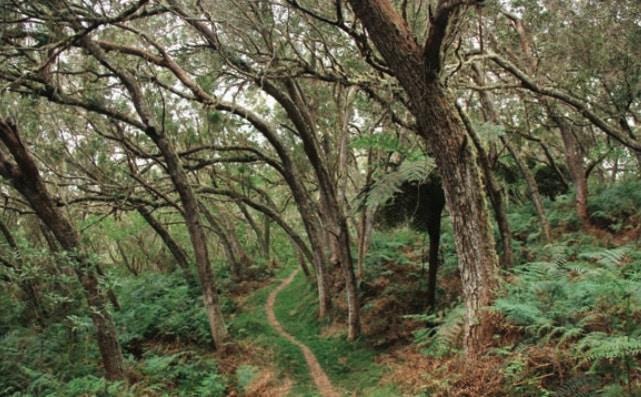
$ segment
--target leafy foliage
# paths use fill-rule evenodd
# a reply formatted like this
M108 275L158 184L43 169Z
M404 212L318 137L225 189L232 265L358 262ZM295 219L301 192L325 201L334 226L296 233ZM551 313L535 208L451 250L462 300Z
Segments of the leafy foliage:
M173 390L173 393L183 396L190 397L202 396L207 397L223 397L227 388L226 381L217 371L215 364L212 360L200 357L200 353L186 351L168 355L148 355L142 363L142 371L159 390Z
M180 274L158 274L148 273L136 278L123 279L118 287L122 310L113 313L116 323L120 331L119 336L122 344L126 347L134 348L142 341L153 339L161 339L196 343L207 346L210 342L210 335L207 320L199 294L188 286Z
M418 315L406 316L409 318L425 322L427 327L414 332L415 344L424 348L422 353L434 357L444 357L458 351L461 344L463 331L463 318L465 311L464 306L458 306L444 313L422 315Z
M434 170L435 164L431 158L425 157L417 160L405 161L396 169L383 174L375 180L371 187L367 190L363 199L365 204L370 207L375 208L383 205L393 198L395 194L402 192L401 186L406 183L419 183L426 180L430 174Z
M608 249L571 245L567 242L546 247L547 260L525 264L514 270L515 278L505 286L506 294L495 302L494 309L501 314L512 324L517 325L529 338L520 342L539 345L554 344L556 348L571 351L575 360L573 365L580 369L582 363L589 363L598 376L614 375L622 382L629 382L632 368L636 366L634 358L641 354L641 329L633 322L641 313L640 263L628 256L630 247Z

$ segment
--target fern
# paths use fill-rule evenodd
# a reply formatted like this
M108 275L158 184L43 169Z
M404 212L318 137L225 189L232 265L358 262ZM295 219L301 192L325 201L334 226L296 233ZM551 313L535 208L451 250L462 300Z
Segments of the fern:
M417 182L425 180L434 169L435 165L432 159L428 158L424 158L416 160L403 162L396 170L384 174L375 181L366 193L364 204L369 207L375 208L385 204L397 193L400 192L401 185L406 182Z
M404 316L407 318L426 322L436 325L432 328L424 328L414 332L414 341L419 346L424 347L423 353L430 356L437 357L442 357L456 350L459 345L462 338L465 309L462 305L449 311L445 316L436 314Z
M594 261L603 266L610 269L614 269L622 264L627 255L630 250L629 248L624 246L613 249L606 249L597 251L581 253L578 258Z
M593 332L588 335L579 341L576 346L576 351L578 355L592 361L604 359L612 360L615 359L621 359L641 354L641 338L637 338L633 337L620 335L614 336L601 332Z

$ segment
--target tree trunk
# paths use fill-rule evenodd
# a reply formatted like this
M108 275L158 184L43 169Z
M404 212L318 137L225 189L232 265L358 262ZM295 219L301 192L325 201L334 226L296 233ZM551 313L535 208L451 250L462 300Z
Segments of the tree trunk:
M119 253L125 265L125 266L133 275L137 277L139 275L139 271L136 267L136 263L130 261L120 241L116 241L116 245Z
M364 266L373 227L373 219L368 208L364 208L358 227L358 243L357 272L358 279L362 279L364 276Z
M81 249L79 236L71 224L62 214L55 205L47 190L34 161L18 135L17 128L9 123L0 120L0 138L9 150L16 161L16 165L12 164L0 153L0 172L28 202L37 215L47 226L52 232L62 248L66 253L73 268L81 284L90 309L90 315L96 331L96 337L107 379L114 380L124 378L124 367L123 358L113 322L103 293L100 289L95 272L95 267Z
M226 231L221 223L213 215L205 205L201 204L202 211L211 227L217 235L222 246L234 281L238 281L242 279L242 273L241 264L233 246L229 238L230 236Z
M188 285L195 285L195 280L190 268L190 263L186 253L174 239L166 228L152 215L150 211L140 205L137 209L138 212L147 222L161 239L174 258L178 266L181 270Z
M192 244L197 268L203 294L203 300L208 318L213 341L217 349L223 349L228 336L219 302L213 275L209 260L206 238L200 220L199 204L193 191L190 186L186 175L181 165L180 160L175 150L166 137L161 135L151 135L166 163L169 175L181 199L184 211L184 217Z
M480 352L491 339L492 327L489 317L482 311L492 303L497 284L497 260L492 232L490 225L481 177L471 145L467 141L462 123L457 118L448 98L436 87L432 87L430 96L426 96L426 102L423 106L424 111L417 116L422 137L427 141L436 158L436 163L442 178L447 206L452 220L462 282L466 309L464 337L465 348L468 353L473 354Z
M547 243L551 241L551 231L549 223L546 217L542 199L539 193L538 186L526 163L522 159L519 152L513 147L507 138L501 136L501 141L508 149L512 155L518 167L526 180L528 188L528 192L533 203L541 226L544 237ZM497 124L499 121L490 93L485 90L481 90L479 94L485 115L487 120ZM485 85L485 78L479 65L475 63L473 66L475 82L481 86ZM506 213L504 216L504 222L508 222Z
M264 249L264 256L267 261L271 260L271 224L270 220L268 216L264 216L263 219L264 241L263 245Z
M530 197L532 201L546 242L552 242L552 235L551 228L546 216L542 198L536 181L530 170L518 151L506 137L501 137L502 141L514 159L518 167L525 179Z
M116 294L115 293L112 288L108 288L106 293L109 300L114 308L115 309L120 311L121 307ZM105 274L100 264L95 264L95 267L97 275L101 277L105 277Z
M372 40L407 94L410 101L410 110L416 118L419 134L426 142L435 160L442 179L446 201L452 221L460 268L466 311L464 333L465 350L472 355L479 354L492 337L492 323L483 309L492 303L498 279L498 264L481 177L473 150L467 140L465 129L452 104L453 100L447 96L439 82L442 45L451 15L460 8L444 1L439 2L434 14L425 46L419 46L407 24L388 0L349 0L358 18L365 26Z
M268 226L262 231L246 207L242 202L237 202L236 204L251 227L256 237L258 246L259 246L266 261L269 261L270 251L268 238L265 237L265 233L268 228ZM268 223L265 224L268 225Z
M253 265L253 260L248 255L245 249L238 238L236 228L233 222L230 218L230 215L225 212L223 208L218 207L217 209L220 216L221 226L222 226L230 245L239 266L241 280L248 268Z
M501 263L504 268L508 268L512 266L513 260L513 253L511 243L512 236L507 215L505 199L502 190L493 174L493 164L483 148L479 139L471 123L467 118L460 107L459 108L463 121L468 129L472 136L479 155L480 164L484 174L487 186L489 198L494 211L501 238L502 250ZM488 120L497 125L499 121L489 94L487 91L479 91L480 99L483 106L483 113L487 122ZM485 84L485 79L479 66L473 63L474 79L481 86Z
M347 220L343 216L339 221L339 228L338 241L340 248L341 256L340 261L342 271L345 278L345 284L348 313L348 340L354 340L359 337L361 332L360 315L360 306L356 280L351 253L351 248Z
M332 255L340 261L340 267L344 279L348 312L348 340L355 340L361 333L360 320L360 307L352 259L348 224L340 203L337 191L328 169L321 157L315 130L315 124L309 108L300 88L292 79L285 80L286 93L271 84L263 84L265 91L276 99L285 110L292 122L296 127L303 145L303 149L311 164L319 185L320 207L325 219L323 219L324 232L327 237L330 248L334 251Z
M564 146L564 154L568 168L574 183L576 193L575 206L578 217L584 230L591 231L594 229L587 207L588 197L588 181L583 158L579 144L570 125L548 105L549 116L558 126Z
M142 124L142 130L156 145L166 165L166 169L182 203L184 218L193 248L196 265L203 294L204 305L208 318L213 341L216 348L222 349L228 337L219 303L213 274L210 266L206 238L200 220L199 205L196 197L189 183L188 178L181 164L179 156L162 129L156 123L153 112L149 108L143 90L132 74L128 70L113 63L105 53L90 37L85 35L80 38L79 42L94 58L118 77L129 94L134 108ZM75 28L81 28L78 23Z
M437 275L438 269L440 265L439 254L440 239L441 219L441 212L439 211L438 215L433 217L428 222L429 249L428 258L428 262L429 266L428 271L428 278L427 303L428 307L434 309L436 305L436 297Z
M362 279L364 275L364 265L366 256L373 227L373 217L372 217L369 209L365 203L359 224L357 228L358 244L358 251L357 266L358 278ZM364 186L369 186L372 182L373 172L374 170L372 166L373 158L374 154L371 148L368 150L367 161L367 168Z
M296 249L295 251L299 264L305 275L308 279L311 275L311 274L307 265L306 258L304 254L302 253L300 249Z
M494 176L489 158L471 121L468 117L463 108L457 105L458 111L470 137L472 140L477 151L480 165L482 170L486 188L491 204L493 208L501 239L502 250L501 259L501 265L505 268L511 268L513 260L513 254L511 242L511 231L505 206L505 201L502 189L499 185Z

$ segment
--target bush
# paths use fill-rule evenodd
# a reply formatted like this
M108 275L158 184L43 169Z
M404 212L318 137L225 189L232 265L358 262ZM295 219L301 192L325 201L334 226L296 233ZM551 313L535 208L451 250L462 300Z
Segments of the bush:
M553 346L559 353L555 356L566 356L565 363L556 365L574 369L575 373L566 383L577 377L588 367L601 384L596 383L594 388L630 382L633 373L639 365L638 357L641 353L641 328L637 320L641 315L641 264L637 254L626 247L609 250L566 243L546 246L547 256L542 256L543 260L526 264L514 269L514 279L505 286L505 295L495 301L494 309L524 334L518 346L530 349ZM560 390L565 386L558 375L550 378L562 383L549 386ZM546 370L557 370L548 365Z
M218 373L215 363L210 359L203 358L197 353L187 351L169 355L149 355L142 364L142 372L148 376L151 383L160 386L162 390L171 390L170 395L178 395L186 397L221 397L225 395L227 383L224 377Z
M626 226L631 227L635 226L626 221L631 217L638 217L641 206L641 181L635 180L631 180L604 187L598 188L588 204L588 210L595 221L608 227L613 231L617 231Z
M211 340L208 322L199 291L191 289L186 283L180 274L157 274L148 273L135 278L125 278L118 287L117 294L120 300L121 310L113 313L118 329L118 334L123 347L138 355L140 343L153 339L179 341L196 343L202 345L209 345Z

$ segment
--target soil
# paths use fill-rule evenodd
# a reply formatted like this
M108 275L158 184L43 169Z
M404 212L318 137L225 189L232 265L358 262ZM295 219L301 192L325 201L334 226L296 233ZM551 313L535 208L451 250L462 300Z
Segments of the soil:
M277 296L282 290L289 286L300 270L296 270L289 275L278 287L271 292L267 300L265 308L270 325L282 336L293 344L297 346L302 352L306 361L311 376L319 392L322 397L339 397L340 395L320 365L317 359L311 349L288 333L278 321L275 315L274 307Z

